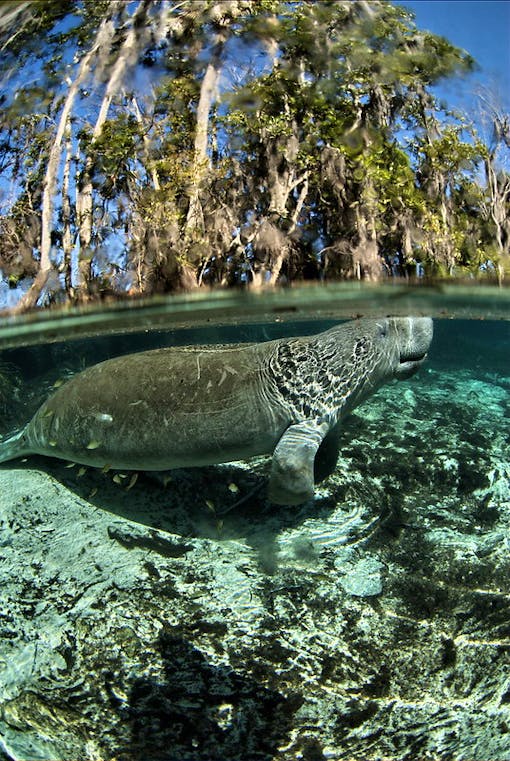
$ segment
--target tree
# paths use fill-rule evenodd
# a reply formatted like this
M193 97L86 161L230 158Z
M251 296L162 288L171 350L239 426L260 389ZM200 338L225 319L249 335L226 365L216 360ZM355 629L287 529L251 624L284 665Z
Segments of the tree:
M490 131L488 139L485 143L482 151L487 191L482 207L483 216L493 230L494 244L493 249L494 253L493 257L497 268L499 283L503 281L505 266L510 265L510 172L505 168L504 161L498 161L502 153L506 152L507 164L510 157L510 114L506 114L498 105L493 96L481 94L480 98L485 106L490 122Z

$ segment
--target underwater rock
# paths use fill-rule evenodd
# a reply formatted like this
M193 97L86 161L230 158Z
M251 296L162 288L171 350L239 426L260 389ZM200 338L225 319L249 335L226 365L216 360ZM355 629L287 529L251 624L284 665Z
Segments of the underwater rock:
M375 558L371 557L365 557L352 564L349 564L343 568L343 573L339 578L339 582L343 589L350 595L362 597L368 597L378 595L382 592L382 584L381 571L383 567L382 563Z
M142 530L138 527L119 525L113 525L108 527L108 535L110 539L114 539L128 549L136 547L153 551L166 557L180 557L192 549L192 546L163 533L155 530Z
M82 476L60 464L39 459L0 468L0 571L3 584L0 617L0 756L11 761L71 759L150 761L280 761L363 758L369 761L430 758L448 761L508 761L510 757L510 702L508 681L510 574L508 527L510 519L507 398L497 380L480 379L474 390L490 402L483 411L468 392L469 374L430 371L410 382L417 403L408 415L389 391L382 391L350 420L337 472L319 488L313 504L275 509L258 493L229 513L223 510L254 488L247 464L176 474L168 485L141 475L129 490L107 473L88 471Z

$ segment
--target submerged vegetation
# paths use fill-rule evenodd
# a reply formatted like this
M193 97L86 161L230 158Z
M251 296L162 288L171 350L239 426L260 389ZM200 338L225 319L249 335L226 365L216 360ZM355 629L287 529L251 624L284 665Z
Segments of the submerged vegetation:
M20 385L20 378L15 366L7 362L0 358L0 412L3 420L9 420L12 414L12 408L17 405L18 397L18 389Z
M47 2L11 2L0 9L2 104L0 119L0 268L4 282L20 291L19 309L54 300L84 300L106 293L149 294L205 285L272 284L310 279L379 278L384 271L405 274L421 264L428 274L449 275L490 269L500 280L510 268L510 177L497 158L510 147L510 121L497 106L486 106L493 134L484 140L469 121L449 112L434 96L433 85L471 70L475 61L445 39L418 29L409 11L385 1L192 0Z

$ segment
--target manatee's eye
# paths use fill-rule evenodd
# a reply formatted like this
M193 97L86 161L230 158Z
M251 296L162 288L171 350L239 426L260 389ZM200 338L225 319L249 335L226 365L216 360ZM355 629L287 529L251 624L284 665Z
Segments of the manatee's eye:
M388 324L387 320L385 320L378 323L377 324L377 328L378 336L382 337L383 338L387 337L389 331L388 328Z

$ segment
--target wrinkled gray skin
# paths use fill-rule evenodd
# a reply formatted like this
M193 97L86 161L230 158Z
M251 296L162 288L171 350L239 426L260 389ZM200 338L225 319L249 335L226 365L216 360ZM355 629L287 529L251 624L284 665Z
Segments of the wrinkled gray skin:
M318 335L252 344L160 349L119 357L86 369L57 390L41 407L22 432L0 445L0 462L31 453L49 455L91 466L141 470L158 470L214 464L273 453L269 487L269 499L278 504L298 504L314 496L314 481L322 480L334 470L338 455L338 434L341 418L388 380L409 378L422 365L432 338L432 321L428 318L398 318L364 319L342 324Z

